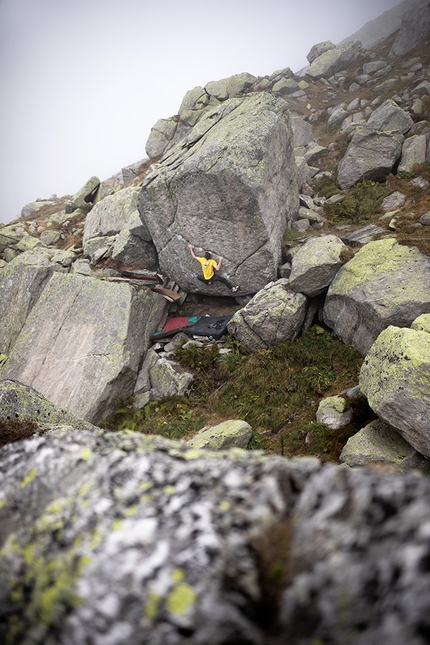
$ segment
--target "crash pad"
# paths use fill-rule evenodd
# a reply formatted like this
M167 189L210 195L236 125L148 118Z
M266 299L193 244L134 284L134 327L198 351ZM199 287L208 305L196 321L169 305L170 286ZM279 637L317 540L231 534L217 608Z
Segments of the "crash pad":
M183 332L188 335L203 336L218 338L225 334L228 323L232 317L232 315L228 315L224 316L216 316L218 317L208 316L202 317L198 322L188 327Z
M157 331L152 335L152 339L156 340L168 336L172 335L181 331L191 325L195 324L200 318L200 316L193 316L191 317L173 317L169 318L161 331Z

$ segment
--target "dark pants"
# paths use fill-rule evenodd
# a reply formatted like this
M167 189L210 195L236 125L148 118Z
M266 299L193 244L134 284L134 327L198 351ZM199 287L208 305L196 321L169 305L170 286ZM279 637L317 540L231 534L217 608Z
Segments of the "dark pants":
M198 279L204 283L208 285L211 285L213 281L218 281L223 283L230 289L232 289L234 285L226 278L220 275L216 272L215 272L213 276L208 280L207 280L202 276L197 276Z

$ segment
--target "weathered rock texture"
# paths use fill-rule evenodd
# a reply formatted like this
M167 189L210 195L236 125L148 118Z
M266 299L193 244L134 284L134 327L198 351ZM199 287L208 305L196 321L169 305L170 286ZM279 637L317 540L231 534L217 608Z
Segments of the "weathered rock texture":
M255 93L242 98L228 99L218 107L208 109L190 133L168 152L145 179L140 199L139 211L151 234L157 250L161 269L187 291L199 291L215 295L226 294L225 286L215 284L209 287L195 279L201 268L190 256L188 244L195 244L197 253L208 250L224 258L222 270L231 276L233 282L241 285L241 294L254 293L275 277L280 259L281 240L287 224L294 218L298 208L298 194L293 146L287 106L283 100L264 93Z
M361 645L383 643L425 645L430 627L430 579L429 568L430 480L426 477L390 475L321 464L315 459L293 460L235 449L229 452L197 450L180 443L130 432L105 432L96 428L90 432L54 430L51 434L8 445L0 451L0 634L1 642L68 645L74 643L173 645L265 645L280 628L279 642L303 645L320 642Z
M360 375L360 386L371 407L379 417L395 428L415 450L430 458L430 336L427 332L390 326L380 334L364 360Z
M329 286L338 271L344 262L342 257L346 257L347 247L336 235L328 235L309 239L294 255L292 261L292 268L289 280L290 288L294 291L300 292L311 297L318 295Z
M404 135L414 125L411 117L407 114L392 100L387 100L372 113L365 126L357 128L345 155L339 165L337 179L337 183L341 189L349 188L359 181L365 180L384 181L401 155Z
M380 419L376 419L363 428L348 440L340 455L340 461L351 467L364 466L370 463L380 463L392 465L396 470L403 471L414 469L425 464L428 469L429 462L422 457L395 429Z
M288 545L288 525L283 524L307 476L321 467L316 460L292 461L239 450L229 452L199 451L179 443L132 433L56 433L5 447L0 453L0 636L14 643L29 641L38 645L49 643L109 643L113 645L218 644L237 643L263 645L262 629L275 613L262 583L264 550L280 536Z
M430 518L430 480L426 477L388 475L334 467L325 469L309 481L295 510L295 528L292 548L291 583L285 594L282 612L282 642L300 645L329 642L333 645L376 645L380 643L425 645L429 634L430 582L429 568L430 548L428 529Z
M148 290L137 290L126 284L110 283L77 275L55 273L28 316L8 360L0 372L2 378L14 379L32 387L54 403L87 420L97 422L108 413L116 398L131 395L141 362L148 346L151 334L155 332L165 312L166 302L162 297Z
M54 272L54 266L28 265L19 264L16 266L11 263L4 268L0 270L0 353L9 354L30 312Z
M364 56L364 51L360 41L349 41L334 48L329 48L321 54L312 60L312 63L306 71L306 74L315 80L325 77L329 77L336 73L347 69L353 65L358 63Z
M294 340L300 332L305 318L308 299L303 294L290 291L287 279L280 279L273 283L269 283L265 288L258 292L246 306L235 313L228 324L227 328L229 333L239 340L249 349L264 349L275 343L284 340Z
M416 2L407 13L404 14L398 35L388 55L392 57L400 56L409 51L430 35L430 9L426 0L421 0L421 2Z
M359 250L355 256L340 269L329 288L324 307L324 320L345 343L353 345L363 354L367 352L381 331L390 325L409 326L415 318L421 314L430 312L430 259L415 248L400 245L393 238L369 243Z
M70 413L56 406L39 393L32 388L12 380L0 380L0 419L7 420L11 419L15 420L30 421L38 424L39 428L46 430L53 426L67 426L74 430L96 430L95 426L78 418Z

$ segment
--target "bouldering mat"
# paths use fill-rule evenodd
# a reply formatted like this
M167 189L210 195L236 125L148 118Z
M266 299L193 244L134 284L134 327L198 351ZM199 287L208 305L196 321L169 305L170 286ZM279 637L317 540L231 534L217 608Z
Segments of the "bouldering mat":
M179 332L183 330L189 326L195 324L200 318L200 316L193 316L191 317L173 317L169 318L161 331L157 331L152 335L152 339L155 340L169 336Z
M225 334L228 323L232 317L232 315L228 315L222 316L213 317L209 316L201 317L198 322L188 327L183 332L188 335L203 336L218 338Z

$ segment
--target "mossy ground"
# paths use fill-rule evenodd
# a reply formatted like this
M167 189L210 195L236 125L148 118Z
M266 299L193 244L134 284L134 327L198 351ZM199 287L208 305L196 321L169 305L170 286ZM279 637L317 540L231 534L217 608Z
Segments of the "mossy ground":
M38 429L37 424L31 421L26 420L4 419L0 419L0 448L7 444L26 439L35 434Z
M366 423L372 414L364 401L355 402L356 412L353 423L340 431L333 431L315 421L316 410L322 397L338 393L357 384L362 357L355 349L342 343L329 331L319 326L315 326L292 343L287 341L250 354L233 338L227 336L225 344L233 350L230 354L220 355L216 343L201 349L178 350L176 357L184 367L191 368L195 374L193 389L187 396L170 398L151 403L140 410L134 409L131 401L120 404L114 413L103 424L110 429L130 429L149 434L160 434L173 439L189 438L204 426L213 425L227 419L243 419L251 425L254 433L251 448L261 448L270 453L288 456L317 456L323 460L337 460L346 440Z

